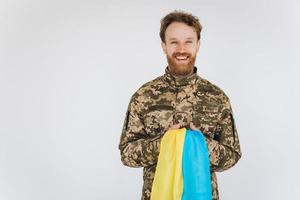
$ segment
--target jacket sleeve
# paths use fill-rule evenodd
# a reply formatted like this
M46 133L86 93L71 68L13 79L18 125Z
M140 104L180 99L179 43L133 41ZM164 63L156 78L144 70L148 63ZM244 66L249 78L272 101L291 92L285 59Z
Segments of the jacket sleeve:
M161 140L161 136L159 136L152 138L146 134L145 127L142 120L141 113L141 109L143 106L143 104L139 103L133 95L130 101L124 122L120 141L119 145L119 149L121 154L121 160L124 165L131 167L144 167L152 165L156 163L158 159L160 142Z
M235 124L234 120L231 106L228 97L226 101L222 106L220 117L219 121L217 125L216 134L217 137L211 138L206 137L206 140L209 152L210 161L210 165L211 171L215 171L220 172L228 169L236 164L242 155L239 142L238 135Z

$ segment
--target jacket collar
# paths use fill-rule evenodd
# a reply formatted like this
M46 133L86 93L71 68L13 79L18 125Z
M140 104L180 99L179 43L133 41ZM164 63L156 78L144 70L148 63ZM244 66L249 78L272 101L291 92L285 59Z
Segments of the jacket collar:
M164 79L171 85L169 86L178 87L189 85L195 84L195 83L198 78L197 72L197 68L195 66L192 74L186 77L181 78L177 77L174 77L170 72L167 66L165 70Z

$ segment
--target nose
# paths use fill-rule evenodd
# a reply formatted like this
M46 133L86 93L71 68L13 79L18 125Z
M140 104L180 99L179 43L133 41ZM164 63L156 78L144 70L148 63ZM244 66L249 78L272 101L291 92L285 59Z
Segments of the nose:
M182 53L185 52L186 52L186 48L185 44L181 43L180 43L177 48L177 51Z

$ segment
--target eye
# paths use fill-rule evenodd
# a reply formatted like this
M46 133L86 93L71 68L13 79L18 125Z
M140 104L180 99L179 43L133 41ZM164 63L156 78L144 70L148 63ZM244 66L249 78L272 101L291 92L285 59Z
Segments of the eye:
M177 44L177 42L176 41L172 41L171 44Z
M185 43L194 43L192 41L188 41Z

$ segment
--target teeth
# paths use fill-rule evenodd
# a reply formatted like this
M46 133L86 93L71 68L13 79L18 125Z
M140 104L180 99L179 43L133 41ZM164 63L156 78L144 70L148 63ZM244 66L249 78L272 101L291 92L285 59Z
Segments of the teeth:
M187 56L176 56L176 59L183 60L187 59Z

